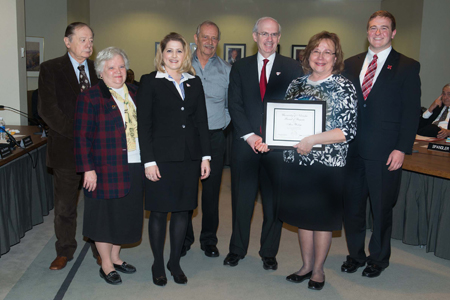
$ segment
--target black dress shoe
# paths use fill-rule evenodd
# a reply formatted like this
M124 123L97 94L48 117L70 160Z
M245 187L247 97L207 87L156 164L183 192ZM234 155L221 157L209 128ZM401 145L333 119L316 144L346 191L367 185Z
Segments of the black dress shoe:
M378 277L384 269L384 268L379 266L375 264L371 264L373 265L369 265L363 270L362 275L362 276L370 278Z
M311 280L309 280L308 284L308 288L314 290L322 290L324 286L325 282L325 277L323 282L318 282Z
M286 280L295 283L300 283L304 281L306 279L310 279L312 275L312 271L310 271L310 272L303 275L298 275L294 273L286 277Z
M167 283L167 277L164 275L163 275L156 277L154 276L153 265L152 267L152 271L153 283L156 285L161 286L165 286Z
M121 265L113 264L113 265L117 272L118 271L119 271L123 273L129 274L134 273L136 272L136 268L132 265L128 264L125 262L124 261Z
M184 246L183 244L182 248L180 257L181 256L182 257L186 256L187 252L188 251L190 250L190 246Z
M100 269L99 272L100 273L100 277L104 279L108 284L117 285L122 283L122 281L120 275L115 271L110 272L107 276L101 267Z
M211 257L217 257L219 256L219 252L218 248L214 245L201 245L201 249L204 251L206 256Z
M349 273L353 273L357 271L358 269L359 268L365 266L365 263L360 263L355 260L349 258L342 264L341 269L341 271L344 272Z
M167 269L171 272L171 274L173 277L175 282L179 284L187 284L188 279L187 278L183 272L181 273L183 274L175 275L173 274L170 268L170 264L168 261L167 265Z
M223 264L226 265L233 267L238 265L239 260L243 258L243 257L237 254L230 252L226 257Z
M263 268L266 270L277 270L278 266L278 265L277 261L275 257L262 257L263 264Z

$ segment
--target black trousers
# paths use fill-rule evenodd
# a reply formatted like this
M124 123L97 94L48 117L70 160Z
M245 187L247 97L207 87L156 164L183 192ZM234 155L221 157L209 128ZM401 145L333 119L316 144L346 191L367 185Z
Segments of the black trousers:
M82 175L76 173L75 169L67 169L53 168L54 194L54 223L55 233L57 240L55 244L57 256L66 256L69 260L72 259L77 246L77 242L75 238L77 222L77 203L79 192L79 188ZM99 255L94 243L90 240L94 257Z
M275 257L278 251L281 235L282 223L277 216L277 203L274 193L273 183L271 179L277 177L272 166L281 165L273 163L276 159L282 159L281 152L270 152L263 154L255 154L247 142L242 139L234 139L232 149L231 182L232 180L232 234L229 247L230 252L243 256L247 254L249 242L251 221L255 205L255 201L259 186L261 193L264 218L261 235L261 247L259 253L261 257Z
M201 245L217 245L218 241L217 236L217 231L219 224L219 196L222 177L222 173L224 164L224 156L226 144L224 133L222 130L210 130L211 152L211 175L206 179L201 181L202 185L202 228L200 236L200 241ZM192 217L193 211L189 211L189 220L184 245L190 247L194 241L194 234L192 224Z
M439 126L433 124L429 124L421 128L419 128L417 134L424 136L431 137L437 137L437 135L441 129Z
M344 225L349 253L349 257L361 263L376 264L384 268L388 266L391 252L392 212L397 200L399 192L401 177L401 168L395 171L389 171L385 161L367 160L359 157L348 157L347 164L344 171L346 182L344 192ZM369 244L369 255L367 257L364 249L365 245L366 223L366 207L368 195L370 200L371 210L373 218L373 232Z

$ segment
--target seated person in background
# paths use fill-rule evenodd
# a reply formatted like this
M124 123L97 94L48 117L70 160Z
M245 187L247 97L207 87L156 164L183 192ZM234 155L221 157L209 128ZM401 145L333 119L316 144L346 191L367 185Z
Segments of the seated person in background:
M450 135L449 119L450 115L449 111L450 109L450 82L444 86L442 90L442 94L438 97L422 115L420 119L419 128L417 133L422 136L435 137L444 139Z
M139 82L135 80L135 75L133 70L132 69L128 69L127 72L126 83L131 84L135 84L133 85L139 86Z

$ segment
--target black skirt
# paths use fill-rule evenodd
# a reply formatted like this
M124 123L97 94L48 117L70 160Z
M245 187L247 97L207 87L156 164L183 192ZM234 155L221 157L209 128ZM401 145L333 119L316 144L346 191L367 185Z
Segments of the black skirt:
M327 231L339 230L342 228L343 192L343 168L337 167L329 167L316 162L312 165L308 166L301 166L296 163L288 163L282 162L282 177L280 181L280 186L278 190L279 208L279 217L282 221L305 230Z
M145 209L150 211L167 212L188 211L197 208L198 187L199 183L201 160L190 160L189 158L179 162L165 162L157 163L161 177L159 181L155 182L145 179ZM184 157L189 157L188 152Z
M140 163L128 164L129 168L131 184L130 190L128 194L122 198L110 199L96 199L85 197L84 217L83 226L83 235L97 242L102 242L116 244L128 244L137 242L141 239L143 223L143 186L144 170Z

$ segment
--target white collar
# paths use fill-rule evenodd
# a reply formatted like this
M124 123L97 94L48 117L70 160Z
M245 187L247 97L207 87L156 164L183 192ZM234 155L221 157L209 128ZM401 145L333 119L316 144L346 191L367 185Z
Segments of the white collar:
M392 49L392 46L390 46L390 47L384 50L379 52L380 53L374 53L369 46L368 53L368 57L370 61L372 60L374 55L377 54L378 60L383 62L386 60L390 53Z
M257 57L258 63L259 63L263 64L263 60L267 58L264 58L259 51L258 52ZM274 53L270 55L267 59L268 59L270 63L273 63L276 55L276 52L274 52Z
M170 81L176 81L173 78L169 77L169 74L165 72L163 72L157 71L155 78L164 78ZM195 78L196 77L188 73L182 73L182 77L180 81L180 84L185 81Z

